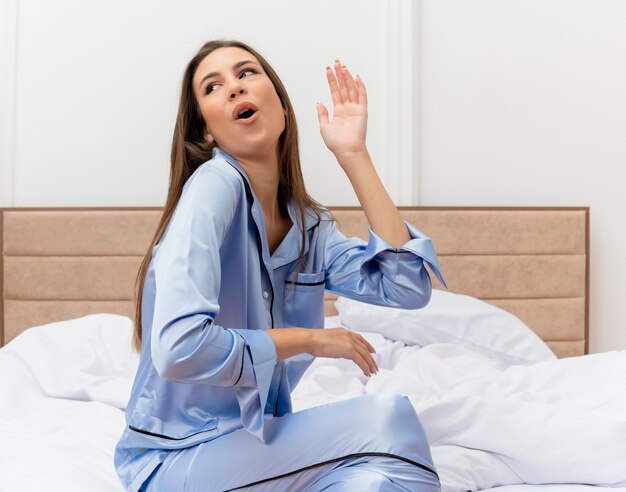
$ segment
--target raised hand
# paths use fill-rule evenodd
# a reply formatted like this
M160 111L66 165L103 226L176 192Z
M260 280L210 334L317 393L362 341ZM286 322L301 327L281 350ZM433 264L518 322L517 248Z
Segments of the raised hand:
M346 66L335 60L335 74L330 67L325 67L333 104L333 120L329 121L328 109L322 104L318 102L317 109L321 135L326 145L339 160L342 155L356 154L367 151L366 146L367 112L367 97L365 85L358 74L354 80Z

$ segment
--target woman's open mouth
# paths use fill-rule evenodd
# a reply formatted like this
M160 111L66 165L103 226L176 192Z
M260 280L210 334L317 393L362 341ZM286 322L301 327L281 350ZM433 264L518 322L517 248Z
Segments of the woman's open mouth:
M258 111L255 111L251 109L245 109L247 110L243 111L235 121L235 122L245 124L249 124L255 121L257 118Z

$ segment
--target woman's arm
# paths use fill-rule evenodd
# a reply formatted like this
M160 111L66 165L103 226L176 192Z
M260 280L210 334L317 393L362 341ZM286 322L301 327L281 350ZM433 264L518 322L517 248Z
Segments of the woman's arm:
M316 357L342 358L354 361L367 376L378 372L378 367L371 353L375 353L374 347L361 335L341 327L320 329L313 329L293 327L291 328L276 328L264 331L274 340L278 360L285 359L301 353L308 353Z
M313 349L313 329L292 327L294 328L275 328L265 331L273 340L276 346L277 360L282 360L303 353L310 353Z
M387 192L379 177L367 150L361 152L351 153L345 153L337 156L337 160L346 173L356 193L371 229L395 248L399 248L411 239L406 227L394 203Z
M322 138L348 176L360 201L369 223L369 240L367 244L359 238L346 238L332 223L326 241L326 250L324 264L327 272L325 288L339 295L378 305L415 309L425 306L429 302L432 288L431 280L423 264L428 264L444 287L447 287L440 273L437 258L430 239L402 218L379 178L366 147L367 97L365 86L359 76L353 79L346 67L337 60L335 64L336 77L328 66L326 72L334 109L333 119L329 122L328 111L324 105L318 103L318 116Z
M241 411L241 420L246 429L264 443L264 412L276 362L275 344L264 330L221 326L215 322L220 310L221 264L220 250L243 193L239 175L230 165L221 166L208 164L199 167L186 182L172 218L154 253L155 306L150 341L152 360L157 373L165 379L183 383L202 384L233 388Z
M318 116L320 124L320 131L327 146L335 156L338 162L347 175L357 195L372 230L397 249L411 239L406 227L395 205L380 180L366 147L367 107L367 95L365 86L359 76L354 79L346 67L336 60L335 65L336 76L328 66L326 72L334 108L333 121L329 120L327 108L322 104L318 104Z

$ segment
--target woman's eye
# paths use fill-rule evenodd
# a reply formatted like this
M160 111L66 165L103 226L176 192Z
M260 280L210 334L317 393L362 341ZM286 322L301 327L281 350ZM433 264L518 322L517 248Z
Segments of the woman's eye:
M214 83L212 83L206 86L205 94L210 94L208 93L212 92L212 89L216 84ZM247 72L257 73L256 70L252 69L248 68L250 69L246 69L241 72L240 71L240 76Z
M248 72L256 73L256 71L252 69L246 69L242 71L240 75L242 75L244 73L250 71Z

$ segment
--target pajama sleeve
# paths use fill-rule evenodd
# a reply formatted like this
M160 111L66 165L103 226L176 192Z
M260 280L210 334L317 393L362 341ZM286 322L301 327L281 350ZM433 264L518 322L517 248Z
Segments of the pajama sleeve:
M151 347L153 363L160 376L178 382L233 387L237 397L244 427L263 442L263 413L277 356L274 342L263 329L229 328L216 324L215 319L219 312L218 300L221 282L220 248L243 191L233 176L217 166L197 170L187 181L176 209L154 256L156 292L153 324L151 331Z
M431 239L404 219L411 239L397 249L375 233L369 226L369 239L367 243L359 237L346 238L338 229L335 222L331 222L326 244L324 261L326 272L325 289L344 297L375 305L411 309L425 307L431 299L432 283L424 264L429 266L443 286L448 288L441 274L436 254L433 248Z

